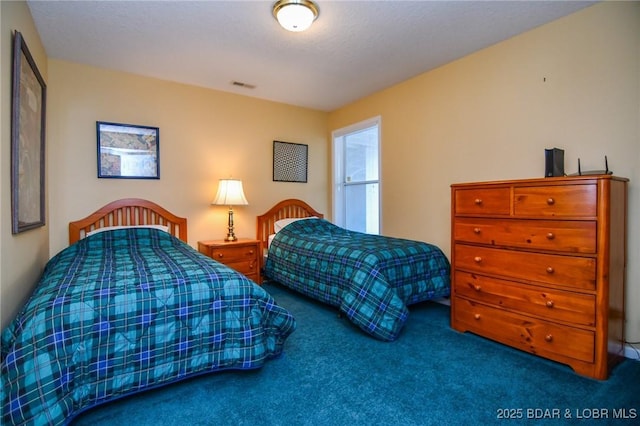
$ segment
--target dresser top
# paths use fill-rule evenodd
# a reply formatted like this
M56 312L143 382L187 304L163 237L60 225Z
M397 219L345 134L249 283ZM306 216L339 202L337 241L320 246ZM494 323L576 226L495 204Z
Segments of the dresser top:
M463 186L484 185L482 186L491 185L536 184L534 185L547 184L556 185L560 184L583 183L592 183L599 180L607 180L628 182L629 178L620 177L609 174L604 174L600 175L588 175L574 176L552 177L533 178L510 180L502 180L479 182L457 183L451 184L451 187Z

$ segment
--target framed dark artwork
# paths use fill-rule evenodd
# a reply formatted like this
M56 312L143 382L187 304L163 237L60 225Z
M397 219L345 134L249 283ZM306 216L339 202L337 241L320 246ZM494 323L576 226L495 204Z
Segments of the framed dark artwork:
M45 136L46 110L46 85L20 32L15 30L13 48L12 111L11 136L11 187L12 233L15 234L45 225Z
M308 145L304 144L293 143L277 141L273 141L273 181L288 182L300 182L307 183L308 161Z
M160 179L159 145L159 127L154 127L97 121L97 144L98 178Z

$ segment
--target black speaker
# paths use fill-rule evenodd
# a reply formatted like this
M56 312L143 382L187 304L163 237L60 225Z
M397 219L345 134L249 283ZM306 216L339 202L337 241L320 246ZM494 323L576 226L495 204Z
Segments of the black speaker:
M556 148L551 149L545 149L545 177L551 177L564 176L564 150Z

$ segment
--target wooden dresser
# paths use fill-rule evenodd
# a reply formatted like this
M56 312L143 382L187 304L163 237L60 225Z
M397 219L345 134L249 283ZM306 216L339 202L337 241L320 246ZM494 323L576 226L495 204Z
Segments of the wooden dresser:
M624 355L624 287L626 260L626 227L627 179L606 175L599 175L456 184L452 185L452 275L451 326L458 331L469 331L508 345L570 366L579 374L603 380L607 378L611 367Z

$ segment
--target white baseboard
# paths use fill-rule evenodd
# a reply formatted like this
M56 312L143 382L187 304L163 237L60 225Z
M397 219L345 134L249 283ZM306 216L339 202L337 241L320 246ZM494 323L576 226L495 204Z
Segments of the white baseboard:
M434 302L449 306L450 306L450 298L446 297L448 298L445 298L433 299Z
M640 360L640 348L637 349L627 344L624 348L624 356L627 358L635 360Z

